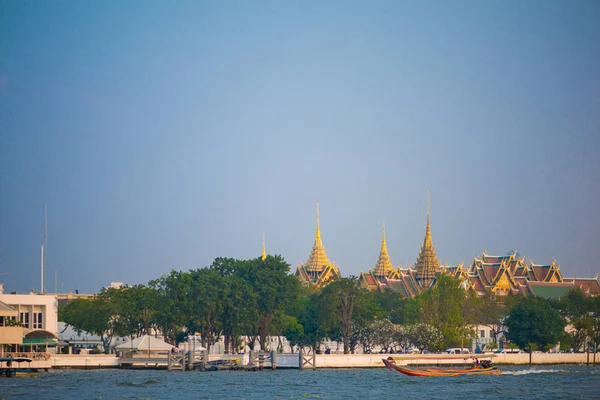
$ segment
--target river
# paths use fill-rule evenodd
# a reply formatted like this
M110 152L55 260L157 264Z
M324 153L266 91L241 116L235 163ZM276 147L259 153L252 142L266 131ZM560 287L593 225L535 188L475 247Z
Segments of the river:
M499 376L474 376L431 378L410 377L384 369L339 369L255 371L178 372L110 369L102 370L55 370L40 374L39 379L0 379L0 399L9 399L220 399L414 399L471 399L494 398L522 400L545 399L600 399L600 367L592 367L568 365L543 365L530 368L522 366L502 366L503 374Z

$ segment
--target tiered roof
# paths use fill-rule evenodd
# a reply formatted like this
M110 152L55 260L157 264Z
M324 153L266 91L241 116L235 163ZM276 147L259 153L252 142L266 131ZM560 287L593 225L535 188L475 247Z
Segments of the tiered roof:
M314 244L308 259L307 262L297 267L296 275L301 281L315 284L320 287L325 285L330 282L342 278L339 270L328 258L321 239L319 216L319 206L317 202L317 208L316 231Z
M382 241L381 248L378 260L374 270L376 276L387 276L390 274L398 275L396 271L395 271L390 259L387 248L386 240L385 223L384 219L382 229Z
M430 203L428 198L428 204L427 221L425 237L421 249L419 256L415 265L415 267L417 274L417 279L421 287L429 287L436 275L440 270L440 265L432 241L430 223Z

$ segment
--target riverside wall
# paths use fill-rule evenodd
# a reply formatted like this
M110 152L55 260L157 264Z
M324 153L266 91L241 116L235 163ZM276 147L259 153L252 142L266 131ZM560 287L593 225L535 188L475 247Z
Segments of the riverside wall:
M425 355L393 354L317 354L315 358L315 368L383 368L382 358L393 357L397 359L397 364L408 365L428 359L427 363L440 365L451 364L470 363L473 354L465 355L466 358L462 361L454 359L443 359L444 355L429 354ZM47 369L54 368L59 369L64 368L83 369L116 368L120 366L119 358L114 355L72 355L52 354L49 361L33 361L31 368ZM588 353L533 353L532 358L532 363L537 365L548 364L585 364L588 360ZM529 365L529 354L524 352L519 354L496 354L492 361L497 365ZM277 369L298 369L300 360L298 353L288 354L276 354ZM246 366L249 360L247 354L233 355L218 355L210 354L210 360L237 358ZM594 353L589 353L589 359L590 365L593 361ZM600 354L596 354L596 363L600 365ZM271 363L267 362L264 367L269 368ZM305 368L310 369L313 365L305 365Z

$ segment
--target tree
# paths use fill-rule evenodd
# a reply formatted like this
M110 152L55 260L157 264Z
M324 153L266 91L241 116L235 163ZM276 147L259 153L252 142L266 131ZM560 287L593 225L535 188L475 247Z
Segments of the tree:
M326 286L321 292L320 301L322 311L331 314L339 323L341 336L344 346L344 354L350 354L350 339L352 335L352 319L357 299L364 293L364 289L361 289L358 284L358 279L354 276L343 278L338 281L333 282Z
M291 308L290 313L297 321L297 325L289 324L284 331L284 334L292 346L293 345L298 346L301 350L308 349L315 352L322 342L327 336L327 328L322 319L319 307L319 295L315 293L310 295L300 297L294 306Z
M372 340L373 344L378 345L387 353L391 348L393 344L396 339L395 335L398 330L397 328L398 326L393 324L390 320L385 318L375 320L370 326L372 333Z
M569 291L565 296L560 299L557 305L561 314L566 318L571 328L569 333L567 333L573 349L578 350L584 349L586 346L594 325L593 316L593 298L587 297L581 289L575 289Z
M190 273L172 270L168 275L164 275L158 279L150 282L149 286L156 290L156 307L153 319L156 325L161 331L168 342L177 344L185 339L185 335L183 331L183 327L188 319L188 303L190 300L189 294L191 283L191 277Z
M419 323L408 326L407 334L410 341L414 346L418 348L421 353L425 350L434 351L440 350L443 346L443 337L442 333L439 329L432 325L422 323Z
M115 310L107 291L103 289L103 291L96 297L92 299L76 299L71 301L61 308L59 315L59 319L72 327L79 333L86 331L100 337L102 342L105 354L109 352L109 346L115 331L115 320L113 317L115 314Z
M506 325L508 329L507 338L521 348L528 348L530 355L530 366L532 361L532 347L535 343L540 349L546 348L546 346L557 343L563 334L566 323L563 317L551 306L550 302L542 298L536 297L526 297L512 309L506 321Z
M268 345L267 338L271 330L270 327L271 323L277 314L288 308L290 304L296 301L300 288L300 282L292 275L290 275L290 267L281 256L273 256L269 255L263 260L259 258L248 260L240 264L236 274L247 281L250 285L255 295L253 303L248 302L245 306L254 307L257 316L259 341L262 351L268 351Z

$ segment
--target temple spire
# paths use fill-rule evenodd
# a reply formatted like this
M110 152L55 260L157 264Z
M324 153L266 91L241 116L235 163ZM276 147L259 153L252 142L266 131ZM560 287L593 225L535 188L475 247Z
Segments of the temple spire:
M375 268L375 274L380 277L387 276L392 269L393 271L393 266L390 260L387 248L386 240L385 225L385 221L383 218L382 225L382 241L380 253L377 264Z
M319 212L319 204L317 200L316 207L316 230L314 243L308 259L304 264L298 266L295 275L300 281L314 284L318 287L322 287L330 282L341 279L341 275L338 268L328 258L321 239Z
M436 274L440 269L440 264L437 257L432 241L430 222L430 191L428 188L428 200L427 219L426 230L422 248L416 263L415 267L417 274L417 279L423 288L429 287L431 281L435 278Z
M262 249L261 258L263 262L266 258L266 254L265 239L265 235L263 232L262 245Z
M423 245L429 247L433 247L432 242L431 232L430 221L430 190L428 187L428 199L427 212L427 216L426 231Z
M319 211L319 203L317 200L316 207L316 230L315 243L315 247L319 246L323 246L322 245L320 230Z

